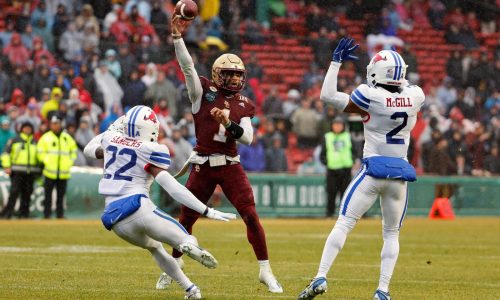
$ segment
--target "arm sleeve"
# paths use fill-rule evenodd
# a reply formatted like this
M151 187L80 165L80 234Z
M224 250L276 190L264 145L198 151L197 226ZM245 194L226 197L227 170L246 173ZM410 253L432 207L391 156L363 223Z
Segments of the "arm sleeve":
M344 111L349 102L349 96L345 93L337 91L337 80L338 74L341 64L336 62L331 62L330 66L325 77L322 87L320 95L320 99L325 102L333 105L337 109Z
M93 138L85 147L83 151L85 156L90 158L97 159L96 154L96 150L100 147L101 147L102 138L104 134L105 133L101 133Z
M239 124L243 129L243 133L241 137L237 139L240 143L244 144L249 145L252 143L253 137L253 128L252 126L250 117L242 117Z
M178 202L199 213L203 214L207 208L207 206L197 199L186 187L181 184L171 175L166 171L161 171L155 178L156 182L161 185L164 190Z
M193 113L197 113L199 110L203 93L203 89L192 59L186 47L182 38L174 39L174 44L176 56L178 61L186 80L186 84L190 100L192 104L192 109Z

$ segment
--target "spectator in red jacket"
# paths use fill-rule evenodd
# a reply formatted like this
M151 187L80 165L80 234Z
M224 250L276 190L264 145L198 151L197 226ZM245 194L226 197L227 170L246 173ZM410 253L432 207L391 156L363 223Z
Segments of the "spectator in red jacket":
M33 48L31 52L31 58L34 62L37 67L41 62L43 57L47 58L48 66L51 67L55 66L56 62L52 54L45 48L44 47L44 42L42 38L36 35L33 39Z
M72 87L77 89L79 92L79 97L81 102L88 106L89 110L93 101L92 97L89 91L85 89L84 84L84 80L83 78L78 76L73 79L72 83Z
M24 66L29 59L30 56L29 51L21 42L21 35L18 33L13 33L11 37L10 44L5 47L3 51L3 55L7 56L9 60L12 65L19 65Z

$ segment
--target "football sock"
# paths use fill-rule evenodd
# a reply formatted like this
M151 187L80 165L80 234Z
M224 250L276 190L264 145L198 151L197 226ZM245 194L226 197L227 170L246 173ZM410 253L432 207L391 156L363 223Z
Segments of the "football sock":
M266 271L271 270L271 269L270 265L269 260L258 260L258 261L260 268L261 271Z
M319 267L318 272L315 278L322 277L326 278L329 271L333 262L338 254L342 248L345 242L347 235L354 227L356 220L352 218L348 218L344 216L340 216L335 225L333 229L329 235L325 244Z
M159 267L173 279L185 290L193 284L180 268L176 260L171 256L170 256L162 246L158 247L149 249Z
M399 229L388 229L384 228L383 235L384 242L383 247L381 253L381 269L378 289L382 290L384 292L388 292L389 288L389 284L397 261L399 252Z
M260 222L254 206L249 206L239 211L240 215L245 223L247 228L247 236L248 240L252 246L258 260L268 260L268 255L265 234L264 230Z

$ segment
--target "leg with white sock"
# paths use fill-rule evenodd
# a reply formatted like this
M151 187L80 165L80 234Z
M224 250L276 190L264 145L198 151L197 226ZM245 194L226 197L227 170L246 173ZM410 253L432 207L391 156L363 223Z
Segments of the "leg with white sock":
M339 217L325 244L319 268L316 277L326 277L336 257L343 247L347 237L358 221L374 203L378 196L378 189L379 181L369 176L363 176L363 173L359 173L353 180L344 194L344 198L340 207Z
M159 267L174 280L185 290L192 286L193 284L189 279L183 272L179 266L177 262L172 256L168 254L161 244L160 242L160 247L151 248L147 249L150 251Z
M327 274L330 269L332 264L340 251L343 247L348 234L352 231L357 221L356 219L347 217L340 215L333 229L329 235L325 244L319 266L318 272L315 278L322 277L327 277Z
M218 263L214 256L204 249L199 247L197 239L188 233L186 229L176 220L169 215L157 208L152 212L146 215L145 214L146 233L154 239L161 242L168 244L189 257L199 262L206 267L211 268L215 268Z
M389 295L389 285L399 254L399 233L406 210L407 206L407 183L402 181L394 181L388 185L381 197L381 206L383 221L383 237L384 243L381 252L381 264L379 284L377 289Z
M298 296L299 299L312 299L316 296L324 293L327 289L327 283L326 281L327 275L335 259L343 247L347 237L363 214L373 205L377 198L381 183L380 181L369 176L366 176L363 168L353 180L345 192L340 209L339 217L334 227L328 237L324 247L317 274L306 288Z
M143 218L141 217L130 222L117 224L113 227L113 231L121 238L132 244L148 250L152 255L159 267L176 281L185 290L192 286L193 284L189 279L182 271L179 267L175 259L167 253L162 244L150 237L146 233L146 228L144 225Z

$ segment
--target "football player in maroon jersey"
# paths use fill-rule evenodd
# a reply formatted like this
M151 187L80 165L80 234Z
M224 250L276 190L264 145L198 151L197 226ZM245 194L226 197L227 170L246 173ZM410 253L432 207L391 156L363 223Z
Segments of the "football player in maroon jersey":
M251 144L253 137L253 130L251 120L255 113L255 107L251 100L239 93L245 85L246 70L242 60L236 55L228 53L222 55L215 60L212 69L212 80L198 76L191 57L182 38L182 33L190 23L174 15L172 22L172 34L177 59L184 74L195 124L196 145L189 161L193 165L186 186L201 202L205 203L209 200L217 184L221 186L224 193L236 209L247 226L247 237L254 250L260 266L259 280L267 286L270 292L277 293L282 293L283 289L273 274L269 262L265 234L256 211L252 189L248 179L239 161L239 156L237 152L236 141L246 144ZM201 214L182 205L179 221L191 234L193 225ZM180 257L182 253L174 251L174 257ZM166 278L160 277L158 289L162 287L161 281Z

